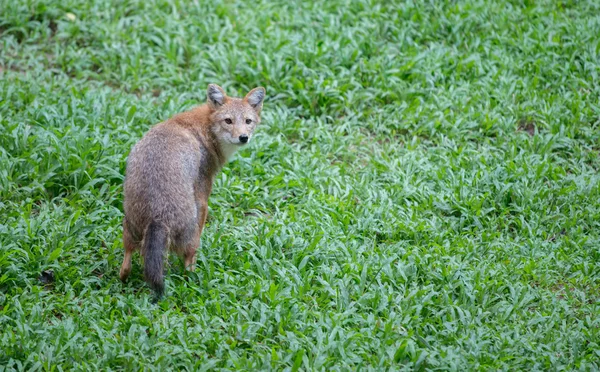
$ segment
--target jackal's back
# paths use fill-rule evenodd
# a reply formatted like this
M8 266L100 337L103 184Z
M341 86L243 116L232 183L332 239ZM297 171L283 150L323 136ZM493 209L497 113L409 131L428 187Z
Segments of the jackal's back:
M191 134L177 127L164 123L158 125L149 131L134 147L128 157L124 188L124 209L128 224L131 228L134 235L141 236L147 225L152 221L161 222L171 229L187 225L197 218L197 209L194 196L195 188L195 182L198 178L199 164L202 156L199 143Z

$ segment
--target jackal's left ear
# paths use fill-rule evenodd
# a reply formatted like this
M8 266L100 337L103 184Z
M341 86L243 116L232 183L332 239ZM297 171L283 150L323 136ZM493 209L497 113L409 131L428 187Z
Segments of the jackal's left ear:
M265 88L261 87L257 87L252 90L245 96L244 100L246 100L247 101L249 105L253 107L257 113L260 113L262 106L266 93Z

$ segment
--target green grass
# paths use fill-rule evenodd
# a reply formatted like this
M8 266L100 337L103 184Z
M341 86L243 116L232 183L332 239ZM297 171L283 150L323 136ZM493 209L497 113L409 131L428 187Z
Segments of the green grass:
M600 361L600 4L592 1L430 1L426 2L326 1L152 1L0 0L0 370L143 369L409 370L599 370ZM256 139L218 174L195 273L186 274L177 258L170 258L166 297L154 306L136 255L131 280L123 286L117 278L122 256L122 186L126 154L151 125L204 101L206 85L215 82L235 96L261 84L269 93ZM41 282L42 271L53 270L54 282Z

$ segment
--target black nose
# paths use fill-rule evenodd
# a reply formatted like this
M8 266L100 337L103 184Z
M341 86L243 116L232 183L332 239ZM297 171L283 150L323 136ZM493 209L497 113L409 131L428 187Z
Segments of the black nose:
M249 138L248 135L244 134L243 134L239 136L239 139L241 143L247 143Z

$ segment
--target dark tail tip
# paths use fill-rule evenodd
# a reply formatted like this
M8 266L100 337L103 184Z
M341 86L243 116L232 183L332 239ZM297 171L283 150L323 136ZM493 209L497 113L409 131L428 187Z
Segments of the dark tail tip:
M155 301L161 298L164 293L164 284L163 267L164 255L168 242L168 229L163 225L154 221L149 224L144 237L144 272L145 280L155 293Z

